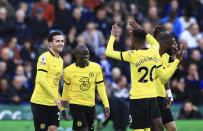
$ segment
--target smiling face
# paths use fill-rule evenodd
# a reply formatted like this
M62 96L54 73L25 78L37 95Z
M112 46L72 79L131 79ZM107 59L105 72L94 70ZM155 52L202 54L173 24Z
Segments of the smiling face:
M63 35L56 35L54 36L53 37L53 41L51 42L50 43L51 48L56 52L58 52L59 53L63 51L64 45L64 39Z

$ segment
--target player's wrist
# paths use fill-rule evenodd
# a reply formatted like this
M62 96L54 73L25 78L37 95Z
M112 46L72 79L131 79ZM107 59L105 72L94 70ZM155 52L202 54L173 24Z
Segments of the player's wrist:
M171 101L173 101L173 97L172 94L171 89L168 89L166 90L167 96L171 98Z

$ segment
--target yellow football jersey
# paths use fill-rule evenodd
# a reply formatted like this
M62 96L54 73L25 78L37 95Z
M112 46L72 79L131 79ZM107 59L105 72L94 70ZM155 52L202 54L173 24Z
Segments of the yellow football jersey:
M131 85L130 95L130 99L134 99L149 98L156 97L156 93L155 78L155 69L163 64L160 61L160 57L157 50L156 52L152 46L152 48L141 50L133 50L122 52L121 55L122 59L130 63L131 79L132 87Z
M165 97L165 88L164 84L166 84L162 82L159 77L156 77L155 81L156 83L156 88L157 96L161 97ZM161 59L162 63L162 67L160 68L167 68L169 59L169 55L166 53L162 55Z
M129 62L130 63L131 77L131 84L132 82L130 93L130 99L152 98L157 96L156 92L155 75L157 74L161 79L164 82L168 81L171 77L177 68L177 66L179 62L179 60L175 59L175 60L171 66L171 67L166 70L159 68L162 66L162 62L159 60L161 59L159 53L159 43L150 34L146 34L146 39L150 45L149 49L135 50L131 50L123 52L116 51L113 49L115 38L114 36L111 36L108 43L106 51L106 55L112 58Z
M95 91L96 87L97 87L97 91L98 89L97 85L100 83L103 83L103 79L102 70L99 64L93 62L89 62L88 66L81 68L74 63L64 69L63 77L65 82L64 85L63 89L62 98L67 100L70 104L76 104L80 105L89 106L91 107L95 105ZM103 91L98 91L102 99L103 102L105 107L109 107L109 105L108 100L106 94L105 87L104 85L99 88ZM104 97L101 96L102 94Z
M53 101L58 98L59 98L58 88L59 86L59 81L61 77L63 70L63 61L61 57L57 57L50 51L48 51L44 53L39 57L37 65L37 72L35 84L35 88L31 98L31 102L33 103L45 105L52 106L56 106L56 103ZM38 81L43 78L39 75L40 70L47 73L46 78L46 82L48 82L47 87L42 87L42 85L40 85Z

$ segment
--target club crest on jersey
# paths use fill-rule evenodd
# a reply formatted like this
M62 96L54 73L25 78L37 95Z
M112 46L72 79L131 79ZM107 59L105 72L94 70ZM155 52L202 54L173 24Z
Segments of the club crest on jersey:
M45 62L47 60L45 56L44 55L41 59L42 62Z
M94 73L90 72L89 75L89 77L94 77Z
M81 127L82 126L82 122L80 121L78 121L77 124L78 127Z
M40 128L43 129L47 126L43 123L41 125L40 123Z

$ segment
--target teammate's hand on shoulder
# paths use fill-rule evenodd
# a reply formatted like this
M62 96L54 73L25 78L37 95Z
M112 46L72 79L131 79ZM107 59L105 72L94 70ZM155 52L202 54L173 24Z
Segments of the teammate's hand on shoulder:
M111 35L117 37L119 33L118 32L118 26L116 22L113 26L112 24Z
M64 120L69 121L70 120L68 116L66 114L66 110L63 110L62 112L62 116Z
M108 107L105 108L105 112L106 120L107 120L110 114L110 108Z
M68 108L69 106L69 105L68 101L67 101L63 99L61 100L61 104L64 108Z
M63 109L62 108L61 101L59 98L55 100L55 102L57 105L59 110Z

